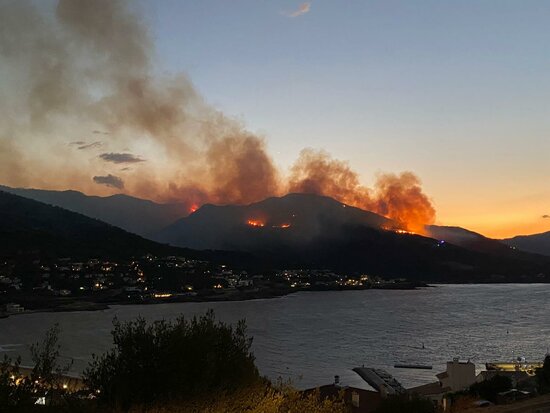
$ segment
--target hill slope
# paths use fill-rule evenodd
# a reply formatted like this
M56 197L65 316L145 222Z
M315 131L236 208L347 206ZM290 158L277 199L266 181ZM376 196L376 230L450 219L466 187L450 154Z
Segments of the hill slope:
M488 238L478 233L460 227L444 226L430 225L426 227L427 236L440 240L444 240L458 246L471 250L486 253L502 255L514 255L514 253L510 246L506 245L499 240Z
M330 198L315 195L291 194L280 198L272 198L246 206L204 206L188 217L182 219L159 233L157 239L178 246L203 249L216 248L243 251L253 254L266 268L329 268L340 271L367 272L388 277L403 277L441 281L506 281L533 280L541 273L547 274L550 268L548 259L520 252L477 234L473 239L482 246L477 249L468 249L440 241L441 237L436 239L394 231L395 225L392 221L373 213L346 206ZM438 227L433 231L448 235L449 229ZM464 230L453 229L452 233L456 236Z
M544 233L522 236L518 236L511 238L507 239L503 239L502 242L508 245L524 251L550 256L550 231Z
M187 214L184 204L159 204L151 201L120 194L107 197L89 196L77 191L56 191L32 189L14 188L0 186L0 190L48 204L56 206L94 218L142 236L149 237Z
M15 195L0 191L0 255L7 257L18 255L87 257L91 256L126 257L141 255L151 252L156 254L173 252L173 248L150 241L100 221L69 211Z
M295 246L304 245L328 231L334 236L339 235L343 225L359 225L372 228L396 226L391 220L374 213L345 205L329 197L307 194L290 194L280 198L274 197L246 206L232 205L221 206L205 205L187 217L179 220L156 235L154 239L174 245L198 249L223 249L252 251L257 249L276 248L281 245Z

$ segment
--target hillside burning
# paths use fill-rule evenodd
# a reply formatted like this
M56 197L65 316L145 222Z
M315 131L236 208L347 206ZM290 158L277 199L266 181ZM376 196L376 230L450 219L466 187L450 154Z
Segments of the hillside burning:
M261 221L257 220L253 220L251 219L247 221L247 224L248 226L260 228L261 227L265 227L265 223Z
M164 202L175 201L188 203L187 212L192 213L202 204L245 204L291 192L300 192L326 195L346 204L373 211L393 219L406 229L417 231L434 220L435 211L429 199L423 192L418 178L410 172L380 175L372 189L361 184L357 173L345 162L334 159L326 153L305 149L288 173L277 168L267 151L264 139L246 130L242 124L208 105L185 76L159 77L154 55L153 42L141 18L121 0L58 0L54 14L35 8L31 2L7 2L0 5L0 55L4 68L4 99L0 99L0 173L8 185L63 189L69 188L102 195L120 192ZM261 227L263 223L250 220L248 225ZM14 113L24 114L15 118Z
M286 229L291 227L291 224L285 223L286 224L272 225L272 228Z
M267 227L275 229L287 229L291 227L291 223L273 224L269 224L263 221L254 219L251 219L247 220L246 225L251 226L249 227L260 228Z

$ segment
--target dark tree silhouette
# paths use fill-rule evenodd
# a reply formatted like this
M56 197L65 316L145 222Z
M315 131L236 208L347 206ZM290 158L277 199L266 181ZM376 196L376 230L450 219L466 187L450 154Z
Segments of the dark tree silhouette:
M142 318L124 323L114 320L113 340L115 348L100 356L94 356L93 361L84 373L85 381L92 391L96 392L100 401L125 408L134 404L149 404L157 401L182 400L199 397L212 392L232 391L259 380L259 375L254 363L254 357L250 350L252 339L247 336L245 322L241 321L234 327L215 320L213 311L208 311L205 315L188 320L181 316L174 322L160 321L149 324Z

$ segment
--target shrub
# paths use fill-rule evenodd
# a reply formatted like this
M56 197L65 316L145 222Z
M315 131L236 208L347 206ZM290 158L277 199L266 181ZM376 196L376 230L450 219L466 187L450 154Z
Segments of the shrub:
M58 343L60 332L59 324L55 324L46 333L42 341L30 345L31 356L34 366L30 375L23 375L20 370L21 358L13 360L5 355L0 364L0 409L5 406L9 406L11 411L30 411L37 397L44 396L47 392L61 396L65 393L62 387L62 376L70 369L71 363L64 367L59 364L60 347Z
M259 375L254 363L254 357L250 350L252 339L247 336L245 322L241 321L234 327L215 320L213 311L208 311L205 315L188 320L183 317L178 318L175 322L160 321L149 324L142 318L124 323L114 320L113 340L116 348L98 357L94 355L93 360L84 373L84 378L89 388L97 394L100 401L124 408L134 405L140 405L169 400L185 400L204 395L235 390L259 381Z
M258 384L229 393L221 393L214 395L210 398L204 397L182 403L176 402L151 406L144 412L151 413L240 413L244 412L251 413L349 413L350 409L346 406L341 397L334 400L320 400L318 394L312 393L305 396L289 387L274 387L267 383L258 383ZM130 413L144 413L143 407L139 406L130 409Z
M430 400L414 396L409 398L405 395L400 395L398 396L390 396L382 401L379 407L375 411L375 413L435 413L435 406Z
M474 383L469 390L471 394L484 399L488 400L492 402L496 402L497 394L501 392L504 392L512 388L512 382L510 378L506 376L501 375L497 375L492 378L478 383Z

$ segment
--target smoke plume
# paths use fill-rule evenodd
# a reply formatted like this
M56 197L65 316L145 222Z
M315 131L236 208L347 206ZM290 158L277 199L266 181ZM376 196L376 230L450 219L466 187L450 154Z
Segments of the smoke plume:
M281 195L289 191L325 194L349 204L373 210L411 226L433 222L435 212L417 178L411 173L381 175L372 189L362 186L356 173L344 162L332 159L327 153L304 150L289 174L277 169L267 151L264 139L251 133L240 123L208 105L185 76L159 77L153 60L153 45L145 24L126 2L119 0L59 0L53 13L45 8L47 4L22 0L5 2L0 5L0 74L3 80L0 92L0 177L6 185L59 189L71 188L100 195L122 190L133 195L161 201L187 202L189 206L210 202L223 204L253 202L269 196ZM124 182L115 175L122 164L130 164L132 170L124 168ZM101 146L104 153L93 157L88 150ZM100 134L106 138L101 142L85 143ZM131 153L147 153L147 163L135 156ZM77 140L83 143L78 146L65 144Z
M381 174L377 177L373 190L361 185L357 173L352 170L346 162L332 159L327 152L305 149L301 153L299 158L292 169L289 181L289 192L295 192L312 193L330 196L344 203L375 212L393 219L403 227L422 233L424 225L433 222L435 218L435 211L429 199L422 191L419 179L410 172L405 172L398 175L394 174Z

